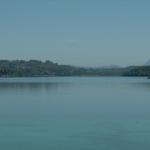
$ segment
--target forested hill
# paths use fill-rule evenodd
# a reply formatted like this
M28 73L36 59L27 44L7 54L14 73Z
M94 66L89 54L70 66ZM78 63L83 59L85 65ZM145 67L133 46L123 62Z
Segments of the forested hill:
M37 60L31 60L27 61L23 60L16 60L12 61L6 60L0 60L0 76L10 76L17 77L17 76L21 77L26 76L24 77L33 76L54 76L61 75L59 76L71 75L71 74L76 72L77 69L74 67L62 65L58 65L57 63L54 63L50 61L46 61L44 62Z
M141 66L137 67L134 67L128 71L123 74L126 76L143 76L148 77L146 76L150 77L150 66Z
M90 68L76 67L68 65L60 65L56 63L49 61L41 62L43 61L35 60L31 60L27 61L23 60L15 60L11 61L7 60L0 60L0 77L25 77L51 76L120 76L124 74L125 72L129 71L129 68L108 68L104 69L100 68Z
M150 76L150 66L132 66L124 68L92 68L76 67L69 65L61 65L48 60L48 61L31 60L27 61L23 60L15 60L11 61L7 60L0 60L0 77L30 77L49 76Z

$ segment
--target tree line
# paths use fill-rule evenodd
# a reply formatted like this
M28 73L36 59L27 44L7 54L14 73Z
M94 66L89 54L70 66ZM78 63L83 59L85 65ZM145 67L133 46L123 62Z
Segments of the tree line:
M13 61L7 60L0 60L0 77L29 77L48 76L150 76L150 67L148 66L137 67L137 66L121 68L91 68L77 67L69 65L61 65L48 60L44 61L36 60L28 60L30 61L22 60L11 60Z

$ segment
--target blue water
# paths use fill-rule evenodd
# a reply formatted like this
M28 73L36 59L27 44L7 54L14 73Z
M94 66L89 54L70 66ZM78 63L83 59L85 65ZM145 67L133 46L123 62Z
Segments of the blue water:
M0 150L142 150L150 150L150 80L143 78L103 77L52 77L50 78L5 78L0 79Z

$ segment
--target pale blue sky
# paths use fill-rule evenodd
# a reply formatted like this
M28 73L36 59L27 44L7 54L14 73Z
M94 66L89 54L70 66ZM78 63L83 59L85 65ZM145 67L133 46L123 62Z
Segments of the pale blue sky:
M150 58L150 0L0 0L0 59L39 59L44 60L48 59L63 64L68 64L80 66L97 66L117 64L120 65L129 65L133 64L135 65L142 64Z

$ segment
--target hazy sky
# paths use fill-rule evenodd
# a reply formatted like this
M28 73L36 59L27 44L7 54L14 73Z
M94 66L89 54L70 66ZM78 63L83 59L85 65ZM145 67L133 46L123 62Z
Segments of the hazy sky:
M0 0L0 59L39 59L44 60L48 59L63 64L68 64L86 66L97 66L117 64L122 65L139 64L143 64L146 60L150 59L150 0Z

